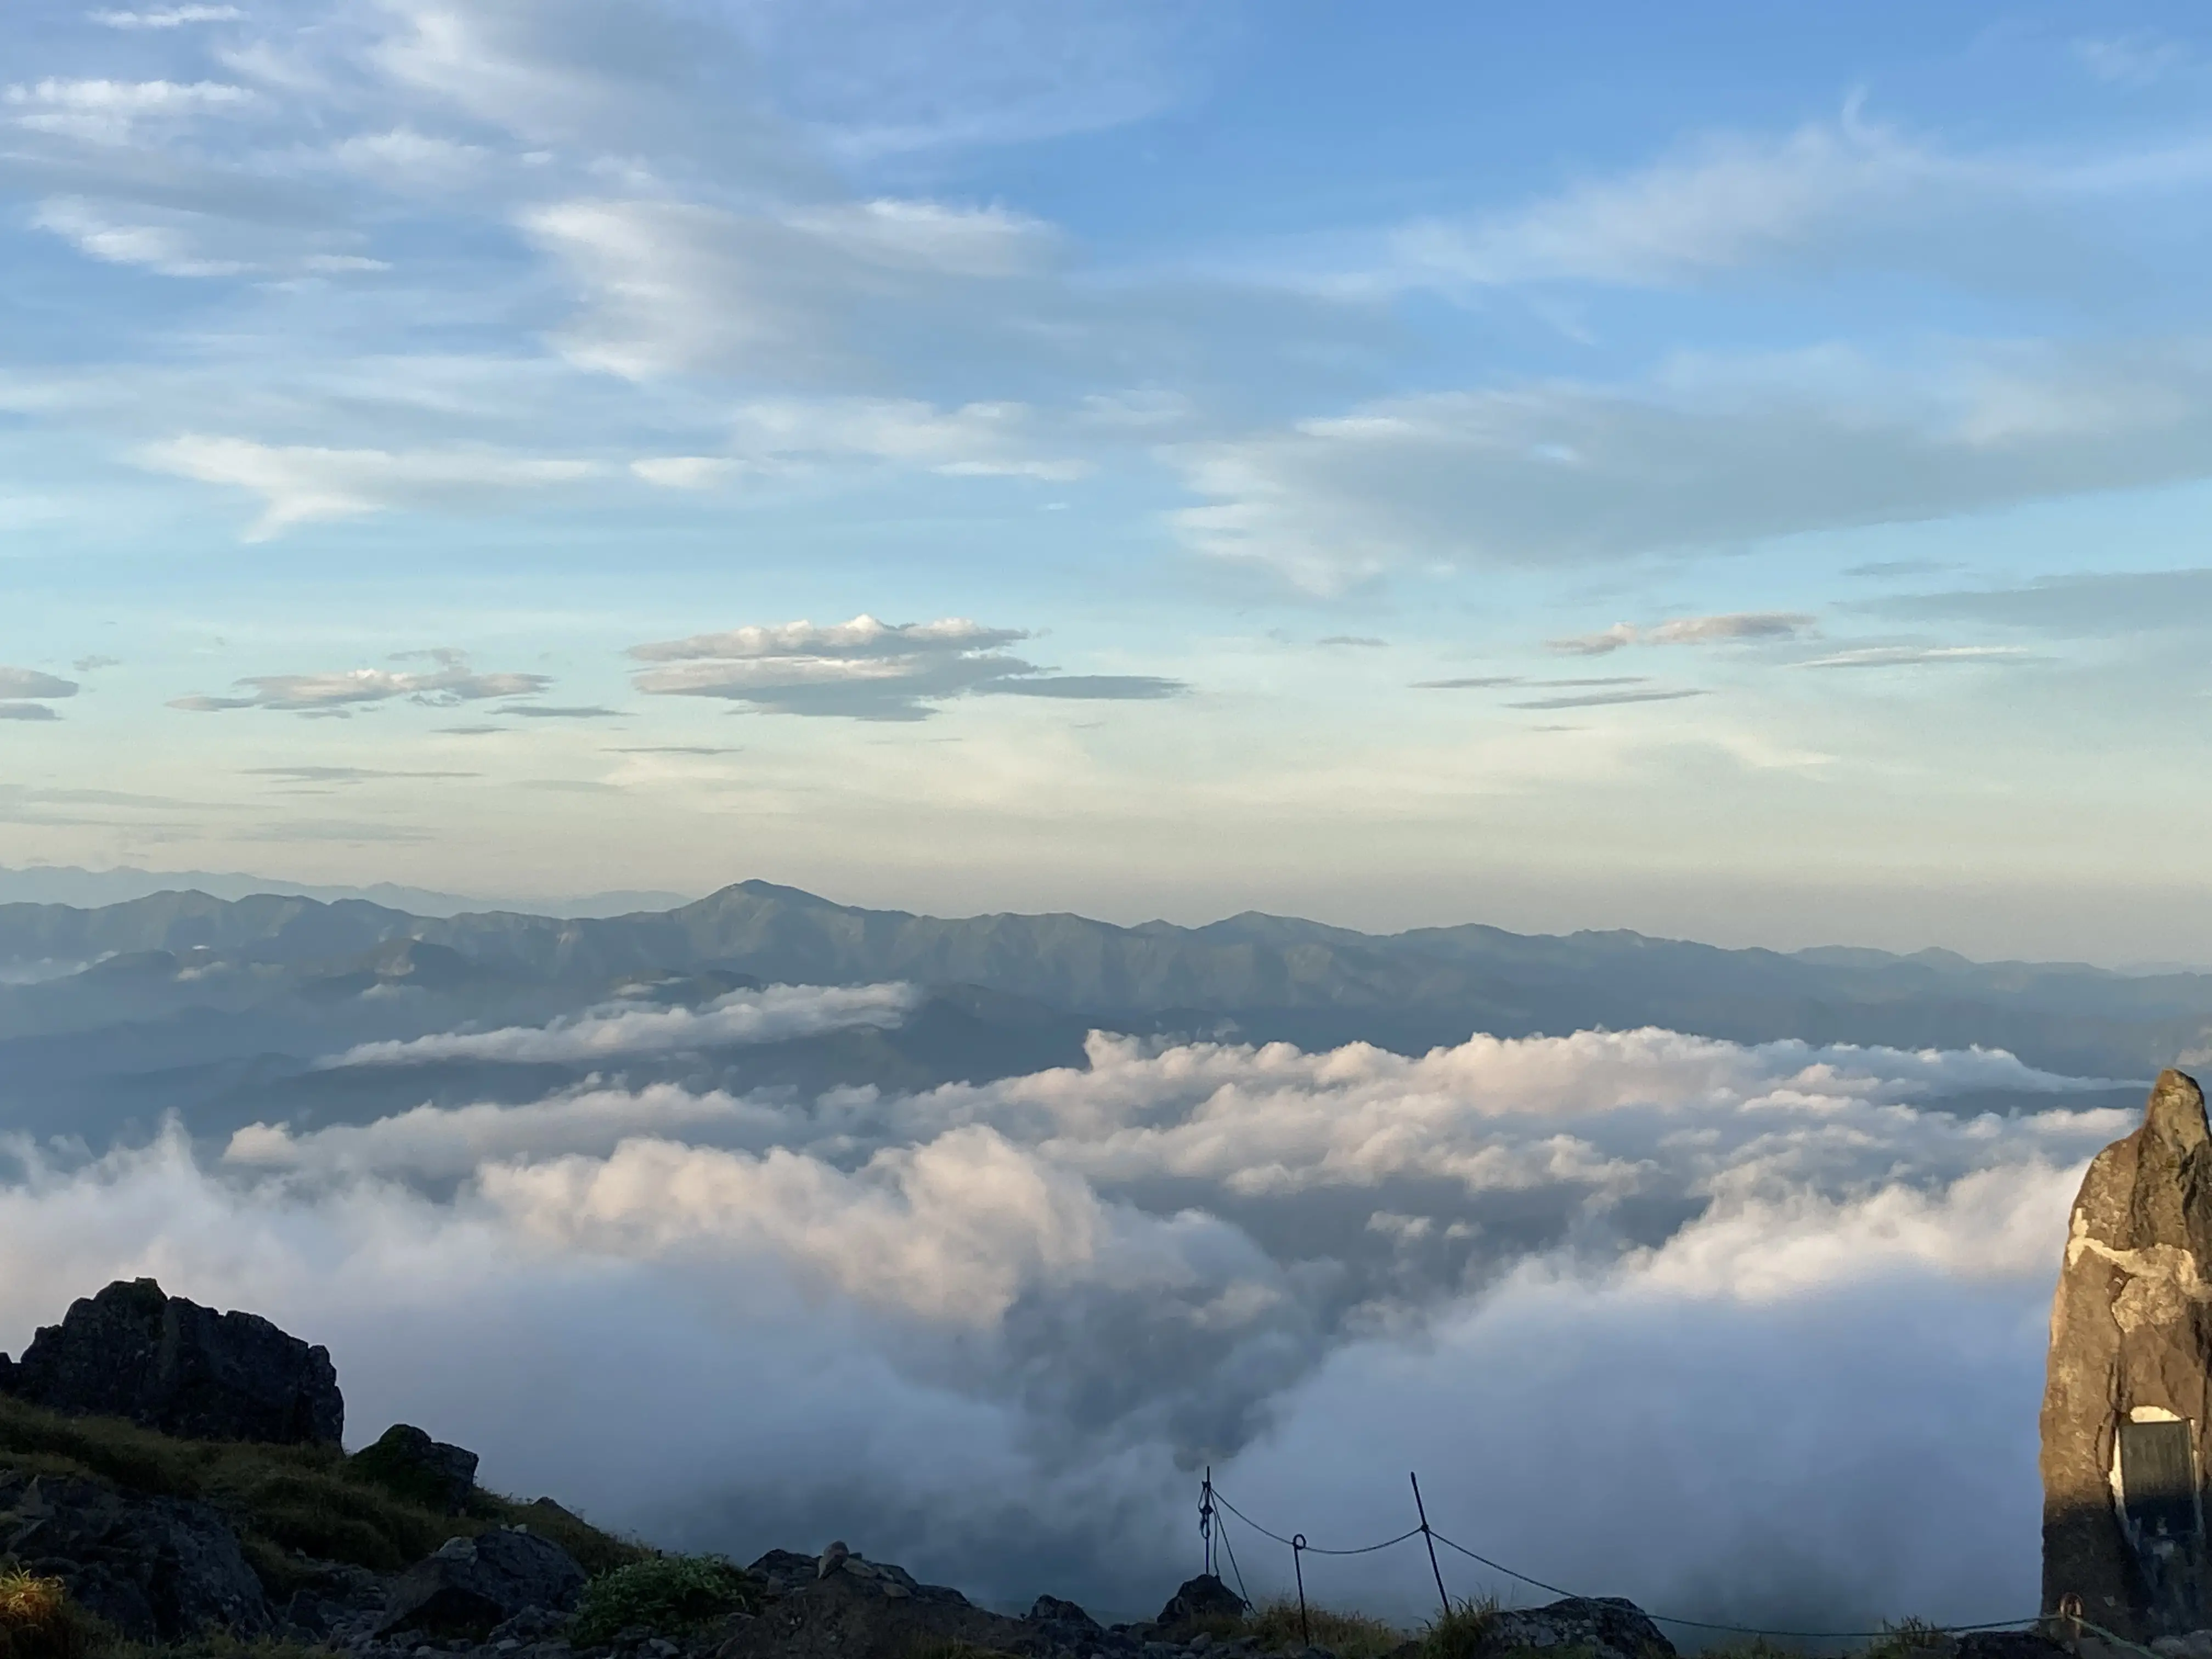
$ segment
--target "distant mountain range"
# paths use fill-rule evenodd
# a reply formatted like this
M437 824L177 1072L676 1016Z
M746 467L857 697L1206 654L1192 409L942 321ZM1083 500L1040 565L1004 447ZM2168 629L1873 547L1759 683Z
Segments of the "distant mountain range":
M0 903L42 903L97 908L166 891L194 890L230 900L270 893L302 896L326 902L356 898L422 915L445 916L471 910L521 908L564 915L611 915L640 910L665 908L686 902L684 894L655 890L612 890L556 901L492 900L384 883L359 887L296 884L252 874L196 871L149 871L127 866L96 871L74 866L30 866L21 868L0 867Z
M1118 927L1067 914L946 919L848 907L787 887L750 880L677 908L592 918L491 911L432 915L361 900L166 891L101 907L0 904L0 1127L76 1134L94 1145L176 1113L198 1133L217 1136L250 1121L356 1122L417 1103L533 1099L593 1076L735 1090L859 1084L905 1089L1082 1062L1087 1030L1328 1047L1358 1040L1412 1053L1483 1032L1502 1036L1653 1024L1732 1040L2008 1048L2033 1065L2077 1076L2136 1080L2212 1044L2212 975L2127 975L2073 963L1976 963L1945 951L1729 950L1620 932L1532 937L1471 924L1380 936L1253 912L1203 927ZM357 1044L550 1022L610 1001L702 1009L736 987L778 983L848 986L887 981L921 987L921 1004L899 1024L576 1060L461 1056L417 1066L331 1066L329 1058Z

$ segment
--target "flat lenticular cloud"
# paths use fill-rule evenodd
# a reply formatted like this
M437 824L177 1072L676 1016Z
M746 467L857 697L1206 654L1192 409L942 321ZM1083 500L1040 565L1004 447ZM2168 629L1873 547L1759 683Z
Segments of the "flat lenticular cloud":
M0 699L63 699L75 696L81 688L78 683L33 670L0 665Z
M243 696L216 696L197 694L172 700L168 706L190 712L223 712L252 708L313 713L399 700L440 707L502 697L536 695L552 684L550 677L532 673L473 672L467 665L465 653L446 647L420 653L437 665L428 671L360 669L334 672L246 677L235 684L251 690Z
M1585 656L1604 655L1635 645L1679 645L1798 637L1816 620L1808 614L1790 612L1738 612L1673 619L1645 627L1623 623L1594 634L1547 641L1547 648L1563 654Z
M1147 1611L1186 1571L1182 1536L1201 1463L1257 1518L1336 1546L1405 1530L1403 1469L1419 1468L1440 1530L1554 1582L1689 1616L1857 1629L1873 1617L1997 1618L2033 1605L2033 1419L2041 1318L2081 1164L2134 1116L2007 1054L1731 1042L1648 1030L1469 1042L1422 1055L1092 1038L1086 1066L905 1095L839 1089L818 1098L592 1086L522 1106L420 1107L367 1125L251 1127L204 1167L181 1132L70 1169L18 1146L19 1178L0 1184L0 1343L52 1316L54 1290L147 1271L196 1299L255 1309L333 1347L358 1424L422 1420L483 1452L488 1482L555 1494L665 1544L750 1554L835 1536L1003 1604L1050 1589L1109 1614ZM1326 1598L1413 1620L1432 1592L1419 1552L1324 1563ZM1255 1593L1288 1588L1288 1559L1240 1532L1241 1567ZM1455 1594L1480 1594L1488 1579L1447 1561Z
M456 1060L526 1062L586 1061L636 1054L781 1041L853 1026L896 1026L916 1004L916 992L906 984L853 988L781 986L733 992L699 1009L658 1009L611 1005L543 1027L507 1027L483 1032L459 1032L360 1045L322 1063L325 1066L401 1066Z
M1824 669L1864 668L2020 660L2030 654L2021 647L1987 646L1926 647L1894 646L1854 648L1799 662L1798 667Z
M1004 649L1030 636L1026 630L989 627L963 618L891 625L864 614L845 623L821 627L806 622L752 627L634 647L631 657L657 665L635 673L635 685L647 694L715 697L776 713L878 720L915 720L928 718L945 701L990 695L1102 701L1146 701L1176 696L1188 688L1180 681L1147 676L1054 674Z

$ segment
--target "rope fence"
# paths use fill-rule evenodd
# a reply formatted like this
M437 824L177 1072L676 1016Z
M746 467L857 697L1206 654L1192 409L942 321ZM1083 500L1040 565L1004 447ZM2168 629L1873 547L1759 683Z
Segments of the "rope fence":
M1223 1517L1231 1515L1255 1533L1291 1550L1303 1636L1310 1646L1310 1620L1303 1577L1303 1558L1308 1554L1342 1559L1377 1553L1420 1537L1426 1547L1440 1602L1447 1616L1454 1610L1435 1551L1438 1544L1482 1566L1525 1585L1562 1598L1582 1599L1579 1593L1530 1576L1458 1542L1434 1528L1428 1520L1417 1476L1409 1474L1419 1522L1408 1530L1374 1543L1344 1548L1311 1544L1302 1532L1285 1534L1266 1527L1237 1507L1214 1485L1209 1467L1200 1486L1200 1522L1206 1573L1217 1577L1216 1550L1224 1554L1237 1579L1239 1598L1252 1605ZM1852 1631L1808 1631L1751 1626L1686 1618L1644 1611L1654 1623L1702 1632L1801 1640L1867 1641L1898 1633L1894 1628ZM1924 1626L1931 1632L1954 1636L2040 1625L2045 1615L2040 1614L1976 1623ZM2160 1657L2087 1621L2069 1607L2061 1618L2067 1623L2149 1659Z

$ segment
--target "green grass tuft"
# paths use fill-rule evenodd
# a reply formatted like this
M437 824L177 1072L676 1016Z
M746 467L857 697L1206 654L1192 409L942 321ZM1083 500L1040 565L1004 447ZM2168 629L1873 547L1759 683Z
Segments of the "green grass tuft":
M84 1659L94 1632L91 1621L71 1602L61 1581L10 1566L0 1568L0 1659Z
M1472 1659L1480 1651L1495 1622L1500 1607L1496 1596L1469 1598L1451 1602L1448 1609L1427 1623L1422 1632L1423 1659Z
M651 1555L599 1574L584 1589L570 1628L570 1641L579 1648L609 1643L623 1629L638 1626L660 1635L695 1628L734 1611L751 1611L758 1606L759 1585L747 1573L720 1556Z

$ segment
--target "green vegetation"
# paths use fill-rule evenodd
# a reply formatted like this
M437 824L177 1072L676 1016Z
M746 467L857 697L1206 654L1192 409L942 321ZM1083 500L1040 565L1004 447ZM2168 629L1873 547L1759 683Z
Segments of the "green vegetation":
M1445 1612L1428 1623L1422 1632L1423 1659L1474 1659L1497 1617L1499 1604L1495 1595L1479 1599L1464 1599L1452 1602Z
M1382 1620L1364 1614L1309 1606L1303 1626L1298 1603L1294 1598L1279 1597L1261 1602L1245 1618L1241 1633L1255 1638L1263 1652L1297 1651L1310 1643L1330 1650L1340 1659L1378 1659L1406 1643L1406 1634Z
M748 1574L720 1556L647 1555L597 1575L583 1591L571 1628L571 1641L580 1648L607 1643L622 1629L636 1626L662 1634L696 1627L734 1611L756 1609L760 1587Z
M1184 1640L1204 1632L1219 1641L1250 1639L1261 1653L1297 1652L1309 1644L1304 1631L1310 1630L1311 1644L1329 1648L1340 1659L1379 1659L1403 1645L1408 1638L1404 1632L1381 1620L1358 1613L1348 1613L1309 1605L1303 1626L1297 1601L1292 1597L1278 1597L1262 1602L1242 1616L1199 1619L1176 1626L1176 1634Z
M62 1583L14 1567L0 1568L0 1659L82 1659L90 1645L91 1623L70 1601Z
M1882 1635L1869 1644L1864 1650L1865 1659L1939 1659L1953 1651L1955 1641L1946 1630L1916 1618L1907 1618L1893 1623L1884 1621Z
M274 1595L298 1587L291 1552L387 1571L402 1568L457 1534L473 1534L502 1525L525 1524L568 1550L587 1572L604 1572L640 1559L647 1552L593 1528L546 1498L528 1504L481 1493L467 1515L451 1517L380 1488L336 1448L181 1440L113 1419L64 1417L0 1395L0 1467L37 1474L84 1477L134 1494L197 1498L225 1510L239 1527L249 1561Z

